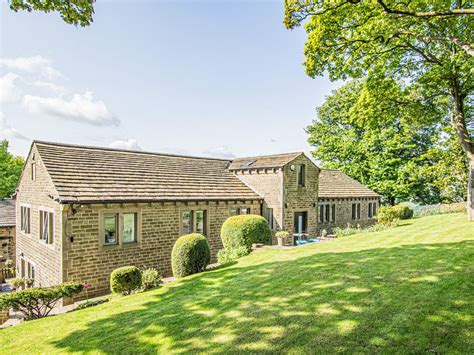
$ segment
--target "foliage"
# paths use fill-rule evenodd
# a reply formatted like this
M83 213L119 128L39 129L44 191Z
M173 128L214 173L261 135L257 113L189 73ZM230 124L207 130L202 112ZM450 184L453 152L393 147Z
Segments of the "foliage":
M200 234L194 233L192 234L184 235L178 238L172 250L172 270L175 277L180 278L203 271L206 268L210 261L210 248L206 237Z
M354 226L349 225L344 228L338 227L334 228L333 233L335 234L336 238L340 238L356 234L370 233L375 232L380 232L395 227L399 225L399 219L393 219L390 223L384 224L375 224L369 227L365 228L361 228L360 225Z
M159 285L162 278L157 269L153 268L147 268L143 270L142 271L142 284L141 286L142 290L148 290L156 287Z
M9 144L7 140L2 140L0 143L0 198L9 198L15 191L23 168L24 162L23 158L19 157L14 157L8 150Z
M225 249L236 249L244 246L249 251L251 250L252 244L257 243L270 244L271 240L271 231L267 220L262 216L247 214L249 215L241 215L229 217L223 224L221 230L221 238Z
M29 12L34 11L41 11L46 13L53 12L58 12L66 23L75 25L75 26L79 25L83 27L88 26L93 22L94 4L95 0L74 0L70 1L56 0L8 0L11 9L16 12L20 10L25 10Z
M8 268L12 268L14 267L14 263L12 259L7 259L5 262L5 266Z
M124 295L128 295L137 290L141 287L142 281L142 275L140 269L134 266L126 266L115 269L111 274L110 279L110 287L112 292Z
M288 238L290 235L290 233L286 231L278 231L275 235L275 237L280 238Z
M32 278L26 278L25 281L25 286L26 288L30 288L34 285L34 281L36 281Z
M72 283L65 283L51 287L41 287L25 289L20 291L8 293L0 295L0 309L13 309L20 312L24 315L26 320L36 319L46 317L51 311L59 300L64 297L71 297L81 292L83 287L81 283Z
M473 308L472 262L474 255L474 237L471 223L466 220L465 213L443 215L414 219L393 229L344 238L292 250L265 248L242 259L231 266L168 283L152 291L112 298L109 302L90 309L25 323L0 330L1 352L7 354L62 354L66 353L103 354L183 354L193 352L226 354L238 352L245 353L288 354L314 353L329 354L341 353L416 354L430 352L440 354L472 354L472 340L470 336Z
M426 216L443 214L454 213L462 213L466 211L466 207L465 203L461 202L460 203L446 204L442 204L427 206L422 206L414 210L414 217L422 217Z
M415 109L400 104L395 100L385 99L383 110L373 113L369 111L377 109L376 105L369 102L380 88L372 85L368 79L352 81L335 91L317 111L318 117L306 130L310 134L309 143L315 148L312 155L327 168L338 169L382 195L388 203L393 204L397 201L409 200L426 204L444 202L463 201L466 192L467 168L465 161L457 157L462 156L462 150L448 121L438 118L442 124L426 127L411 123ZM400 99L404 94L400 82L386 80L383 87L388 96ZM439 109L426 105L415 111L419 119L429 119L440 114ZM378 121L366 122L367 117L374 116L380 117Z
M22 288L25 286L25 282L24 278L18 277L10 279L8 279L7 282L13 289L17 290Z
M412 218L414 214L414 210L409 207L404 205L398 205L396 206L383 206L379 208L376 218L378 222L384 224L388 224L392 223L397 220L404 220Z
M437 126L447 117L451 117L460 144L464 152L464 159L468 160L471 171L468 176L471 180L474 176L474 146L473 142L474 116L473 98L474 82L474 47L472 43L474 28L472 2L432 0L401 1L391 0L362 1L344 0L323 0L319 1L285 0L285 21L286 28L294 28L304 23L308 37L305 47L306 71L309 76L316 77L328 73L331 80L344 80L348 78L368 78L367 90L362 91L354 112L366 113L356 115L369 123L378 122L384 119L385 111L394 106L386 103L398 103L394 107L404 107L405 111L414 113L412 117L406 115L410 122L429 129ZM402 84L402 95L398 96L396 91L392 91L389 83L394 80ZM468 202L474 209L474 195L468 189ZM427 108L438 114L432 115L420 114Z
M217 256L218 262L222 265L227 264L231 262L249 254L249 252L248 248L243 246L239 246L239 247L229 249L229 248L220 249L217 254Z

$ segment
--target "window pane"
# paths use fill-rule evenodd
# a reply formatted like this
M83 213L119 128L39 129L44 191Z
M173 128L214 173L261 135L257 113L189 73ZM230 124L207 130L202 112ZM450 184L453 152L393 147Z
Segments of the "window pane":
M117 215L115 214L109 214L104 216L104 225L105 233L104 240L105 244L117 244Z
M319 208L319 222L322 223L324 222L324 205L320 205Z
M232 208L230 211L230 216L234 216L239 214L239 209L237 208Z
M123 243L132 243L137 241L136 236L136 213L125 213L127 214L123 214Z
M240 214L244 215L246 214L250 214L250 208L241 208L240 210Z
M331 222L335 222L335 218L336 206L334 203L331 207Z
M325 222L329 222L330 215L330 211L329 206L331 205L327 204L329 205L325 205Z
M195 232L201 234L205 234L205 211L195 211Z
M182 214L182 234L188 234L192 232L192 212L190 211L184 211Z
M361 205L359 202L357 205L357 219L360 219L361 213Z

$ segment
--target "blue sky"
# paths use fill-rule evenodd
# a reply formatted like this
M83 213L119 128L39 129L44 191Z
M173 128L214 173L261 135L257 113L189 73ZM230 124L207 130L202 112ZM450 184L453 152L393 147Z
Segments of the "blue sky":
M57 13L12 13L4 0L1 4L0 92L1 96L0 138L9 138L13 153L25 155L32 139L37 139L90 145L124 147L151 151L210 156L244 156L310 149L304 129L315 117L315 109L337 85L326 78L312 79L305 75L303 64L304 29L289 31L282 25L283 11L282 1L183 1L97 1L94 23L87 29L64 24Z

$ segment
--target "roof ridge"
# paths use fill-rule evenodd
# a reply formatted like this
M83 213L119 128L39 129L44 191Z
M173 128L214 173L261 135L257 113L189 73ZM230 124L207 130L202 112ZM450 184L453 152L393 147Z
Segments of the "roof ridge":
M140 154L160 156L172 157L194 159L209 160L213 160L226 162L230 162L233 160L228 159L197 156L176 154L145 151L139 151L107 147L93 146L75 144L55 142L51 142L39 140L33 140L32 144L46 145L51 146L66 147L70 148L83 149L97 150L117 152L127 153L134 154Z
M294 151L296 152L279 153L275 154L263 155L249 156L241 157L237 157L231 160L231 161L247 159L262 158L271 157L275 157L289 155L304 154L304 152L302 151Z

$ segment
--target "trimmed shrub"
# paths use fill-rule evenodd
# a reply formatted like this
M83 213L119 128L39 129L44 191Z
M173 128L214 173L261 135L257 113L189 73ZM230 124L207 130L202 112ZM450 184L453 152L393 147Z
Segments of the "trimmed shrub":
M222 265L223 265L238 259L249 254L248 248L241 246L234 249L226 249L226 248L218 250L217 256L218 262Z
M407 206L398 205L396 206L384 206L379 208L376 218L379 223L386 224L390 223L396 220L404 220L412 218L414 213L412 209Z
M278 231L275 235L276 238L286 238L290 237L290 233L287 231Z
M210 261L210 249L206 237L200 234L195 233L193 234L184 235L178 238L174 245L172 252L172 267L173 275L178 278L183 277L203 271L206 268Z
M72 283L65 283L51 287L41 287L31 288L15 292L7 293L0 296L0 309L13 309L20 312L24 315L26 320L36 319L46 317L51 311L59 300L64 297L70 297L81 292L83 288L82 283Z
M268 222L264 217L257 215L239 215L230 217L223 223L221 230L221 238L225 249L230 250L235 250L238 248L243 247L250 251L253 243L271 244L271 231Z
M112 292L124 295L128 295L135 291L141 287L142 279L141 271L137 267L133 266L127 266L115 269L111 274L110 279L110 287Z
M159 270L157 270L153 268L147 268L143 270L142 271L142 283L141 287L143 291L148 290L158 286L162 278L158 271Z

